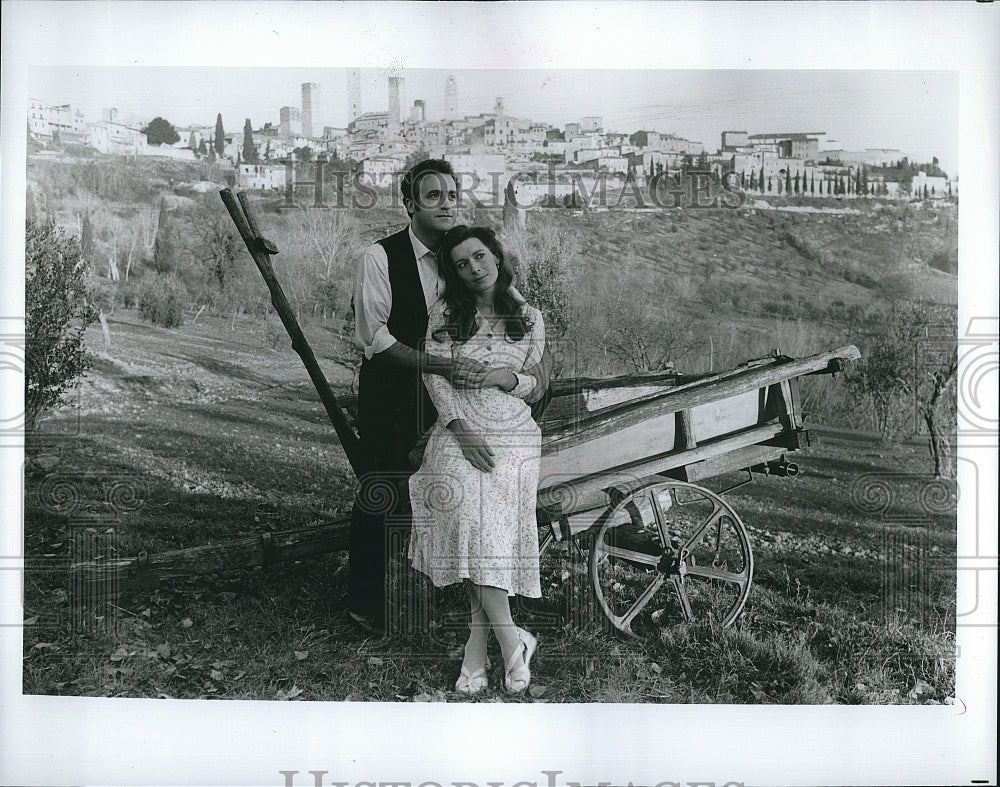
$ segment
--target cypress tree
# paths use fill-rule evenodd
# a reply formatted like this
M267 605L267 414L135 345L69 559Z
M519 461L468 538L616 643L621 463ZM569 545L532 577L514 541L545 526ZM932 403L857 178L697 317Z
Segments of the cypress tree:
M175 263L175 254L174 241L169 223L168 214L165 198L161 198L159 210L158 224L154 244L153 266L159 273L167 273L173 270Z
M218 113L215 128L215 133L214 148L217 155L221 157L223 155L225 147L225 137L221 113Z
M80 244L81 252L84 259L91 260L94 249L94 236L92 224L88 211L84 213L82 220Z
M245 163L253 164L257 162L257 150L253 140L251 121L248 117L245 122L244 130L242 158Z
M790 166L785 173L786 177L785 178L785 187L786 193L791 193L792 188L792 184L790 172Z

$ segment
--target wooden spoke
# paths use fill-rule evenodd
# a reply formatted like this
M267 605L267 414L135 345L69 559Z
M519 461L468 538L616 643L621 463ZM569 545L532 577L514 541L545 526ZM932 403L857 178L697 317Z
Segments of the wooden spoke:
M609 545L603 545L603 549L606 555L653 567L657 565L659 561L659 557L645 553Z

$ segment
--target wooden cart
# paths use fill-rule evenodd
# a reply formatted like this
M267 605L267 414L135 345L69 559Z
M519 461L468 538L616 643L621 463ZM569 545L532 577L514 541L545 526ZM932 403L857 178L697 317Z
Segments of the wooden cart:
M537 513L546 530L540 542L543 550L555 541L570 539L589 552L589 579L602 611L617 630L631 635L636 620L658 620L664 615L678 615L687 620L712 618L725 625L733 623L745 605L753 578L753 557L749 535L735 509L716 492L699 485L706 479L737 471L746 472L748 482L755 473L794 477L799 468L785 456L807 444L808 434L803 426L796 379L804 375L836 372L861 355L855 347L847 346L798 360L777 353L745 363L730 371L698 378L655 381L576 381L575 388L554 399L543 425L543 445Z

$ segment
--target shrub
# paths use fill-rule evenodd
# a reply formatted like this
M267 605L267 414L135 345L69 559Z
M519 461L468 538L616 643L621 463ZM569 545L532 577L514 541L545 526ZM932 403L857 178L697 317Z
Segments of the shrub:
M944 272L953 274L957 273L957 254L950 254L946 251L940 249L931 256L929 263L931 267Z
M179 327L183 321L183 311L188 301L188 292L181 282L172 276L164 275L158 275L145 279L140 286L138 307L141 316L152 323L167 328Z
M85 281L86 268L77 239L58 229L51 219L41 223L29 220L26 224L25 331L26 336L25 393L25 427L32 431L43 412L65 403L65 394L90 365L84 353L83 332L96 317Z

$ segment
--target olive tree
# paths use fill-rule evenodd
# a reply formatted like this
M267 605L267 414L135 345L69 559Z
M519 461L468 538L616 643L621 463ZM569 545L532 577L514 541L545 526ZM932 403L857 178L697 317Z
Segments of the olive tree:
M25 388L25 425L28 432L34 429L43 413L66 403L66 394L89 366L83 343L84 330L98 317L90 301L86 280L86 265L77 239L61 230L50 220L39 222L30 220L26 223L25 330L26 341Z

